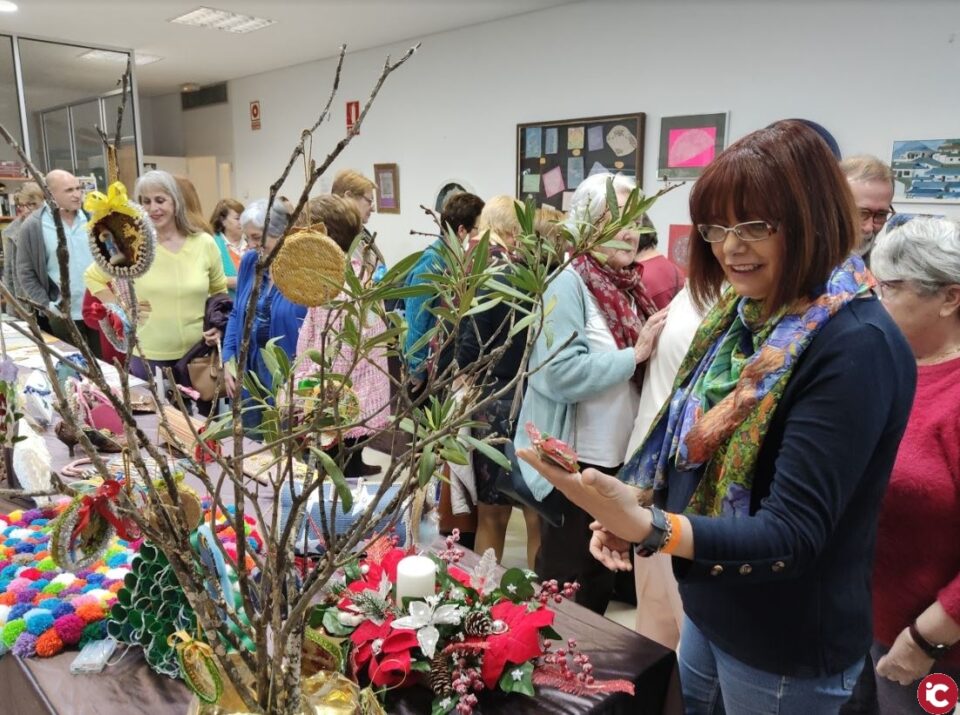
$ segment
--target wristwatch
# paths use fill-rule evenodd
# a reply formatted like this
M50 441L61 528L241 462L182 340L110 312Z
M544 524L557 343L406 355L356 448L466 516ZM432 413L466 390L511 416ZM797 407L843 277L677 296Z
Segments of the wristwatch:
M666 545L670 538L672 530L672 527L663 510L655 506L648 506L647 508L651 513L652 518L651 531L642 541L634 545L636 555L644 558L649 557L658 552Z
M952 648L953 644L932 644L918 632L915 621L909 625L909 632L912 638L917 645L927 656L936 660L943 656Z

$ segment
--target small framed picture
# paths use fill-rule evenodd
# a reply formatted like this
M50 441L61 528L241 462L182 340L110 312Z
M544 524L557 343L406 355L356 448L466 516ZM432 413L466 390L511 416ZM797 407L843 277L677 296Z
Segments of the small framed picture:
M727 136L728 113L665 117L661 118L661 127L659 147L658 177L662 180L684 180L695 179L712 160L725 148Z
M377 188L376 192L377 208L378 213L400 213L399 177L398 164L374 164L374 175Z

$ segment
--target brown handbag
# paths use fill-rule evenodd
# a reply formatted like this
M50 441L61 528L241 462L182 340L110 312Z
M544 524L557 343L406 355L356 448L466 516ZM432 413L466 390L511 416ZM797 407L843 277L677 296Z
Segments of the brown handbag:
M195 358L187 362L187 370L191 386L200 394L200 400L207 401L212 401L219 395L225 394L223 382L223 367L220 342L218 341L217 346L206 356Z

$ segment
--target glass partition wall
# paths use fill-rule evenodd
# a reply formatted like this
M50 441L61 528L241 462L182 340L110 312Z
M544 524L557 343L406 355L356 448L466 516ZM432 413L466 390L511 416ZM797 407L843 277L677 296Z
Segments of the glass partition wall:
M112 141L116 133L118 109L122 101L121 80L129 54L124 51L100 49L31 38L0 35L0 122L27 151L31 159L42 172L63 168L82 178L85 187L105 190L107 179L107 156L96 128L102 128ZM134 84L128 90L118 153L119 179L131 188L138 175L137 118L135 114ZM27 179L22 164L12 149L0 140L0 217L12 217L14 209L13 195Z

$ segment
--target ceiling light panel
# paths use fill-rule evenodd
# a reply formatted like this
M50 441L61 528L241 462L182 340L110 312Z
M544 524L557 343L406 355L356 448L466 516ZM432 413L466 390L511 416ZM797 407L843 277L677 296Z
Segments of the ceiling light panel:
M265 28L276 23L274 20L239 14L227 11L204 7L195 10L173 19L168 22L191 26L215 29L238 34L244 34Z
M128 56L125 52L119 52L93 49L85 52L79 55L79 59L90 61L96 61L109 62L117 64L126 64ZM161 57L147 54L136 53L135 62L137 66L147 65L161 60Z

